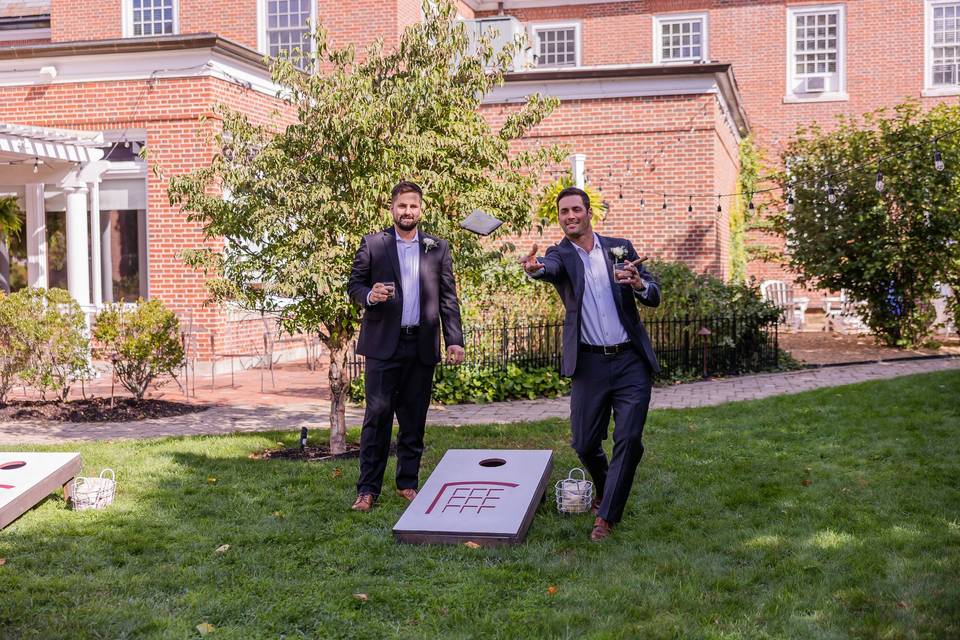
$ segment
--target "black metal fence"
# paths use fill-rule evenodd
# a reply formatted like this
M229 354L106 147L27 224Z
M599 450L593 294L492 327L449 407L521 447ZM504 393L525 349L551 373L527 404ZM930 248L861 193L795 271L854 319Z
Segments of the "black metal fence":
M661 367L660 379L700 377L737 374L774 368L778 363L778 322L759 315L734 315L653 320L644 323ZM529 324L486 325L466 328L464 332L466 359L464 365L487 369L501 369L512 363L523 368L548 367L559 371L562 352L562 322L542 322ZM351 351L348 363L351 379L363 373L363 357Z

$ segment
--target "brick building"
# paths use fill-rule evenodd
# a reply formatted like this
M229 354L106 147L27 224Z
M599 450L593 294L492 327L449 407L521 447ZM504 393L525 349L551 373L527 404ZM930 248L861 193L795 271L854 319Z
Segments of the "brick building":
M960 95L960 2L933 0L848 0L840 3L781 0L641 0L613 2L590 0L459 0L458 11L474 33L494 25L504 37L525 32L531 44L504 85L488 97L483 109L494 124L534 90L559 97L562 105L520 144L562 143L579 156L590 184L602 192L608 213L602 229L632 238L644 254L687 262L697 270L725 276L729 271L729 201L715 196L736 191L739 141L750 132L768 158L774 160L797 126L815 120L828 124L837 114L858 114L914 97L928 104ZM82 304L143 297L162 298L204 331L204 350L230 351L262 330L261 320L230 309L203 307L202 277L180 263L179 251L203 242L199 229L167 204L168 177L202 166L212 153L201 135L215 125L212 108L221 102L263 120L278 103L262 56L303 44L308 22L323 23L334 45L366 44L379 36L391 45L406 26L422 18L419 0L70 0L0 0L0 194L15 194L27 212L26 246L13 269L13 284L66 285ZM775 272L771 265L755 264L751 272L763 278ZM145 144L149 152L145 160L136 153Z

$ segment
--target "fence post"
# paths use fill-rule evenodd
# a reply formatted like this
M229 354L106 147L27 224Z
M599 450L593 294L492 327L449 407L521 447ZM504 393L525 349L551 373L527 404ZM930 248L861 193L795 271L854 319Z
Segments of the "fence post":
M690 324L690 319L688 314L684 314L683 324L681 328L682 336L682 365L685 372L689 370L690 362L690 346L691 348L689 332L687 328Z
M501 356L499 365L505 367L509 356L509 327L507 318L504 316L502 325L501 336Z

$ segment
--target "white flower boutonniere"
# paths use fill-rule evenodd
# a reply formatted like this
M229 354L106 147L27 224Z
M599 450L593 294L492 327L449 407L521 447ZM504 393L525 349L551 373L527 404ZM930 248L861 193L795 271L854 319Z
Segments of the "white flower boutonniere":
M612 247L609 251L610 256L617 261L622 261L626 258L627 251L625 246L615 246L617 247Z
M437 243L434 239L426 236L423 240L424 250L426 254L432 249L437 247Z

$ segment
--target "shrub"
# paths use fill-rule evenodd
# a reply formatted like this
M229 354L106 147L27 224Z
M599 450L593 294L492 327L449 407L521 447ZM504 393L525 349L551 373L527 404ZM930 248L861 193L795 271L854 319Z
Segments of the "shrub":
M23 295L5 295L0 291L0 404L4 404L8 393L16 383L19 377L30 364L32 353L29 346L39 341L30 338L29 333L36 330L38 325L26 311Z
M569 393L570 381L551 368L542 367L525 369L510 362L505 369L487 368L473 366L439 367L435 370L432 400L440 404L483 403L516 399L535 399L539 397L556 397ZM362 375L351 381L349 395L351 402L362 403L364 399L364 379Z
M677 319L685 316L700 317L743 315L756 316L760 319L777 319L782 311L774 304L762 299L758 287L752 283L725 283L715 276L695 273L687 266L678 262L654 261L646 265L660 284L662 303L657 308L640 307L643 319Z
M111 359L117 379L123 387L140 400L151 385L160 386L158 379L162 374L173 376L184 360L184 353L179 337L179 323L174 313L166 308L160 300L141 301L135 307L129 308L124 305L110 305L97 314L94 335L105 355Z
M5 299L6 314L5 329L15 353L20 353L11 360L11 369L16 368L15 375L38 390L45 400L48 391L54 391L60 401L65 400L74 381L88 378L92 372L89 362L89 344L84 313L67 291L60 289L21 289ZM27 353L25 362L22 353L25 349Z

